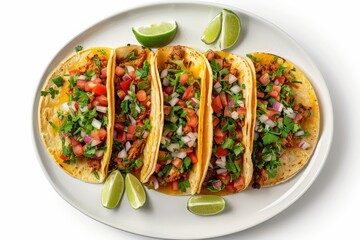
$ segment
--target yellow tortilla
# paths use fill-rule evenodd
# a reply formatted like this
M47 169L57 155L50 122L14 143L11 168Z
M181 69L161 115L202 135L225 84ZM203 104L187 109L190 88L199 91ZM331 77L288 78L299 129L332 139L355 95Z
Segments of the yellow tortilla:
M277 174L276 177L268 178L264 181L263 187L269 187L286 181L293 177L304 168L309 161L316 147L319 135L320 125L320 116L317 98L314 90L309 80L301 70L288 61L280 57L277 57L276 62L289 69L296 69L293 73L296 80L302 83L300 84L290 84L295 96L295 102L296 104L300 103L305 106L311 108L311 116L308 118L301 124L302 128L309 132L309 135L302 138L305 141L311 145L305 150L298 147L299 140L297 140L295 146L286 148L285 152L282 157L280 157L281 166L276 169ZM268 64L274 61L275 55L267 53L255 52L250 54L257 59L258 63L255 62L251 65L255 73L256 64L262 64L260 65Z
M159 92L158 96L159 98L159 103L161 114L158 124L160 127L160 135L156 144L156 153L154 157L155 166L157 161L160 144L160 140L163 131L164 119L163 109L164 105L163 92L159 73L165 68L165 62L171 61L170 56L175 47L181 47L185 52L183 59L186 67L189 72L191 72L195 79L200 78L200 104L198 118L198 132L197 146L195 151L198 161L190 170L189 177L190 186L186 192L174 191L169 184L166 186L161 186L156 190L171 195L182 195L195 194L198 190L199 184L201 180L203 156L209 153L204 152L202 148L204 141L207 141L203 138L204 124L203 126L205 112L208 102L206 101L207 95L207 85L206 81L208 80L206 65L206 60L202 54L195 49L185 46L166 46L168 47L159 48L156 53L155 58L155 73L157 77L157 81Z
M255 124L256 96L256 87L255 82L253 79L253 73L248 61L234 54L226 52L220 52L214 52L222 59L226 59L226 62L231 63L231 69L237 69L239 74L237 78L238 84L241 88L244 83L245 88L241 91L245 99L244 103L246 108L246 114L244 126L242 128L243 136L242 143L245 148L243 154L243 165L240 176L244 176L245 184L244 188L241 191L245 189L251 183L253 168L251 157L253 144L252 145ZM204 151L202 166L202 176L199 187L198 193L206 194L225 195L234 193L225 188L219 192L210 192L203 184L206 177L209 166L213 144L213 118L212 120L213 111L211 105L212 100L213 76L211 67L208 61L207 62L208 75L207 98L207 106L204 121L204 134L203 153Z
M157 79L154 72L154 53L149 49L141 46L135 45L131 45L127 46L121 47L115 49L117 59L123 59L127 57L131 52L139 53L144 52L147 61L151 66L151 101L150 124L152 127L146 140L146 144L143 151L142 157L143 165L140 171L132 171L138 177L141 182L146 183L154 170L156 162L153 156L157 152L153 149L156 149L156 145L161 136L160 127L158 121L160 118L160 105L158 96L159 90ZM129 61L129 65L131 65L131 61ZM115 94L115 98L117 98L116 93ZM115 113L118 111L115 109ZM127 65L127 62L124 63Z
M103 182L107 175L108 165L110 158L112 143L113 113L114 105L113 107L112 84L112 70L114 62L114 50L104 47L95 47L75 53L59 65L49 76L43 86L43 91L48 91L50 87L57 89L59 92L53 100L50 95L41 97L39 105L39 124L40 134L45 147L55 162L70 175L83 181L93 183L98 183ZM68 102L69 98L69 82L70 76L68 75L70 71L80 69L86 69L88 59L91 59L95 55L101 55L108 61L107 66L107 86L106 84L108 103L108 123L106 129L107 134L106 139L106 143L107 147L101 161L101 170L97 172L97 177L91 168L89 168L87 161L84 157L78 157L78 162L67 164L61 159L62 151L62 143L59 134L49 123L50 121L58 126L62 125L56 112L62 108L62 104ZM64 79L63 86L57 87L52 81L52 79L61 75ZM71 142L67 136L66 143Z

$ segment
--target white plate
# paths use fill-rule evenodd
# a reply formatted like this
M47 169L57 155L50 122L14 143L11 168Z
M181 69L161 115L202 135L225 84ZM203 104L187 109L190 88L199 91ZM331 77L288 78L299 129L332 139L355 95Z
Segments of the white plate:
M179 3L150 5L120 13L105 20L89 28L69 42L64 48L60 50L46 69L40 81L34 103L33 122L35 143L39 154L40 165L51 184L61 197L84 214L103 223L125 231L153 237L190 239L214 237L241 231L258 224L274 216L284 210L300 197L311 185L319 173L326 160L331 143L333 131L333 115L331 102L325 82L316 66L300 46L290 37L277 27L263 19L248 12L233 7L218 5L210 5L203 3L196 4L190 3ZM242 32L238 44L228 51L244 56L246 52L261 51L274 53L290 60L308 76L314 87L318 97L321 113L321 128L319 142L311 161L302 172L288 182L275 187L258 190L249 189L241 193L225 197L227 204L226 210L219 215L208 217L202 217L194 215L187 211L186 204L188 197L174 197L165 195L152 191L147 191L148 199L145 207L138 210L132 209L128 203L125 194L117 210L111 210L103 208L100 201L102 184L86 184L69 176L56 165L45 150L39 137L38 120L37 112L40 95L40 89L49 73L66 57L74 52L74 47L80 44L85 47L98 46L118 47L129 43L138 44L131 31L131 26L144 25L161 21L176 20L179 26L179 30L175 39L171 44L178 44L192 46L204 52L209 48L199 40L203 30L209 21L224 7L232 9L240 15L242 22Z

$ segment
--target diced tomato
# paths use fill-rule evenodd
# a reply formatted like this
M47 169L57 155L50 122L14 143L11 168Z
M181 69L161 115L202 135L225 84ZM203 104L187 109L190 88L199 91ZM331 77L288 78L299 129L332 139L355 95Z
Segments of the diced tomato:
M94 88L97 84L92 81L87 81L85 85L85 90L86 92L90 92L93 91Z
M86 82L88 81L79 79L78 81L77 79L76 86L80 88L80 89L85 91Z
M223 107L221 101L219 94L218 96L216 96L212 101L212 105L211 103L214 112L218 114L219 113L221 112Z
M190 117L197 116L195 111L193 109L189 108L184 108L183 110L187 112L187 116Z
M266 73L262 75L258 80L259 81L261 85L265 86L269 84L270 82L270 77L268 73Z
M225 138L219 137L214 137L214 142L215 140L216 144L221 145L223 143L224 139Z
M188 125L193 128L196 128L198 124L198 119L197 115L190 116L189 114L189 119L187 123L187 125Z
M208 60L208 61L212 61L212 59L213 59L215 55L214 51L210 50L209 52L208 50L207 56L206 56Z
M117 66L116 66L115 70L115 74L120 77L124 75L125 73L125 69L123 67Z
M139 90L136 95L137 99L141 102L146 100L147 98L146 92L143 90Z
M186 106L186 102L180 99L176 104L177 106L181 106L185 107Z
M130 134L135 134L137 126L135 125L137 124L132 124L128 126L127 133Z
M93 90L94 94L98 96L106 94L107 92L106 86L102 84L96 84L93 89L92 92Z
M76 74L80 75L80 71L78 70L71 70L69 73L71 77L75 76L75 74Z
M108 100L106 96L105 95L102 95L98 96L94 99L97 101L98 101L101 106L108 106Z
M241 129L239 128L240 129L236 129L234 133L235 135L236 140L241 141L243 137L243 134Z
M84 150L81 144L76 144L78 145L72 145L72 149L75 155L78 156L82 156L84 152Z
M121 101L122 100L124 99L126 95L124 90L120 89L117 91L117 95Z
M105 138L107 134L106 130L103 128L98 129L100 130L95 130L91 131L91 138L101 141L103 141Z
M223 174L218 174L217 177L221 182L225 185L229 184L230 180L230 174L228 173L221 173Z
M101 77L103 78L107 78L107 67L103 68L101 70Z
M126 133L126 140L135 140L138 138L133 134Z
M233 186L234 184L234 188L238 191L240 191L244 189L245 185L245 181L244 176L240 176L239 178L235 180Z
M60 157L62 160L69 160L70 158L70 156L64 156L62 153Z
M156 162L155 171L157 174L160 170L162 165L158 163L157 164Z
M123 89L126 94L127 94L128 91L131 83L132 81L133 80L129 79L125 81L121 81L120 84L121 88Z
M257 89L257 97L260 98L264 98L265 95L264 92L260 91L262 90Z
M267 108L267 113L265 114L268 118L272 120L276 120L280 115L280 112L272 108Z
M227 107L225 107L224 110L224 116L226 117L230 117L231 115L231 108Z
M178 185L178 181L175 181L171 183L171 188L174 192L175 191L179 190Z
M226 189L232 193L235 193L236 192L236 188L235 188L233 183L230 183L226 185Z
M220 127L216 128L214 131L214 135L217 137L223 138L226 137L226 133L223 132Z
M187 73L182 73L180 76L180 81L181 85L184 85L182 86L186 85L187 81L188 83L189 77Z
M169 115L169 114L171 111L172 107L170 106L168 106L164 105L163 109L164 115L167 115L165 116Z
M216 118L213 119L213 127L215 128L218 124L220 121L220 119L216 117Z
M182 164L182 160L179 158L175 158L171 163L177 168L179 169L180 168Z
M217 58L216 61L216 63L218 63L220 67L221 70L223 67L223 60L221 58Z
M275 79L278 80L279 84L284 84L285 80L285 77L283 76L275 76Z
M226 94L225 92L222 92L219 94L221 102L223 107L227 107L228 105Z
M303 115L299 113L297 114L296 114L293 120L294 123L300 123L302 121L303 117Z
M195 96L194 87L194 85L190 85L185 91L182 97L183 100L187 100L190 99Z
M123 123L116 122L114 125L114 129L119 132L119 131L123 131L125 126L124 125Z
M193 131L193 128L187 124L186 125L183 129L183 130L186 134Z
M146 101L142 101L140 102L145 108L150 109L151 107L151 96L149 95L148 94L145 100Z
M168 86L164 88L164 90L167 94L171 95L173 92L173 88L175 87L172 86Z
M238 107L237 110L237 112L239 115L243 115L245 118L246 114L246 110L247 111L246 107Z
M274 98L276 98L280 95L281 87L276 85L273 85L272 90L267 94L270 96Z
M228 155L228 150L226 149L221 148L223 147L218 146L216 151L215 155L219 157L226 156Z
M190 159L192 163L192 164L196 164L198 161L198 159L196 155L194 155L196 154L192 152L188 154Z

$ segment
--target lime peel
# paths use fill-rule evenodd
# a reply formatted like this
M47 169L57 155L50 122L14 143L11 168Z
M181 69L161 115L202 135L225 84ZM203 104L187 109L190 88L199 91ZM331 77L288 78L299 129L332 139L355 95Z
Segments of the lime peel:
M206 44L210 44L215 42L218 38L221 32L222 24L222 12L221 12L213 18L207 26L204 31L201 40Z
M119 170L115 170L110 173L110 174L106 179L106 180L103 186L102 191L101 197L102 205L107 208L115 208L119 203L122 197L124 190L124 179L122 175Z
M125 177L125 189L128 200L131 206L135 209L137 209L141 207L145 204L146 200L146 194L143 186L139 180L132 174L131 173L127 173Z
M192 213L198 215L206 216L218 214L224 210L226 206L226 202L225 201L221 196L213 195L195 195L191 197L190 197L187 203L187 209Z

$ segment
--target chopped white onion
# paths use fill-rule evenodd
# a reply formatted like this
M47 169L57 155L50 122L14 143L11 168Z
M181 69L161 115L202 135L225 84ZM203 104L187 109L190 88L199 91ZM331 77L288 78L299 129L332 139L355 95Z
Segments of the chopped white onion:
M186 143L189 147L193 147L197 139L198 135L198 134L193 132L189 132L187 135L190 139L191 140L187 143Z
M123 101L128 100L132 98L128 95L126 95L123 100L125 100Z
M162 136L166 137L170 132L170 131L171 130L167 129L163 131Z
M177 98L172 98L169 102L169 103L172 107L176 105L176 103L181 99Z
M293 110L292 108L286 108L285 110L284 108L284 113L290 118L292 119L295 118L296 114Z
M197 108L195 113L196 113L197 116L199 116L199 114L200 108Z
M209 162L209 166L212 170L214 168L212 164L210 163L212 162Z
M259 117L259 121L262 123L266 122L268 119L268 117L264 114Z
M127 158L127 154L125 149L124 149L120 151L117 156L119 158Z
M216 82L214 85L214 90L218 93L221 91L222 87L220 83L221 82Z
M271 159L271 155L270 154L268 155L262 160L266 161L270 161Z
M93 119L91 124L94 128L99 129L101 128L101 122L95 118Z
M140 107L136 104L135 103L135 108L138 113L141 113L141 111Z
M168 79L166 76L164 79L163 77L162 84L164 87L170 86L168 85L170 84Z
M177 143L173 143L171 144L166 148L171 152L175 152L176 148L178 151L180 148L179 144Z
M168 70L166 67L165 69L161 71L160 78L165 78L168 74Z
M187 154L186 152L173 152L171 153L172 157L177 158L183 159L184 158L188 155Z
M176 131L177 135L181 136L183 132L182 127L182 125L180 125L178 129Z
M240 107L245 107L245 105L243 101L242 100L238 100L237 102Z
M83 129L80 134L82 138L84 138L86 134L86 133Z
M221 168L216 170L217 174L223 174L227 173L227 169Z
M298 136L302 136L306 133L302 130L298 131L293 135Z
M173 115L173 117L169 120L173 123L177 123L176 122L178 119L179 118L175 115Z
M166 137L162 136L161 139L161 144L166 144L168 141L170 144L170 139Z
M255 125L255 126L254 130L257 131L259 130L259 124L260 124L259 120L256 120Z
M192 139L188 136L183 136L182 138L181 136L181 141L182 141L186 144L190 142L191 140Z
M95 109L96 107L96 111L103 113L106 113L107 109L107 107L103 106L96 106Z
M94 74L91 79L91 81L93 81L97 78L96 74Z
M230 88L230 91L234 93L235 94L239 93L241 90L240 86L236 85L234 85L234 86Z
M129 73L135 71L134 67L130 66L126 66L127 72Z
M67 102L66 102L62 104L62 109L65 111L69 111L69 106Z
M237 120L239 115L237 111L233 111L231 114L231 117L235 120Z
M94 139L91 141L91 146L93 147L98 145L102 142L101 141Z
M226 162L224 162L220 159L217 159L216 161L216 165L220 167L221 168L225 168L226 164Z
M88 106L83 106L85 107L80 107L80 111L83 112L89 111L88 110Z
M128 140L125 144L125 149L127 153L131 147L131 144Z
M80 75L78 78L78 80L85 80L86 79L85 75Z
M277 126L276 125L275 122L270 119L269 119L265 121L266 126L273 127Z
M136 120L130 115L128 115L129 119L131 123L132 124L136 124Z
M180 94L175 92L170 95L172 99L173 98L177 98L181 95Z
M304 150L305 150L311 146L309 143L303 140L299 143L299 145L298 146Z
M104 150L98 150L95 152L95 156L99 158L103 156L104 152Z
M148 137L149 133L150 132L145 130L142 135L143 140L144 139Z
M256 141L257 140L259 136L259 132L255 131L254 134L254 140Z
M237 79L237 77L232 74L229 74L229 76L228 80L230 84L234 83Z
M153 185L155 190L159 188L159 183L156 177L155 177L153 181Z

